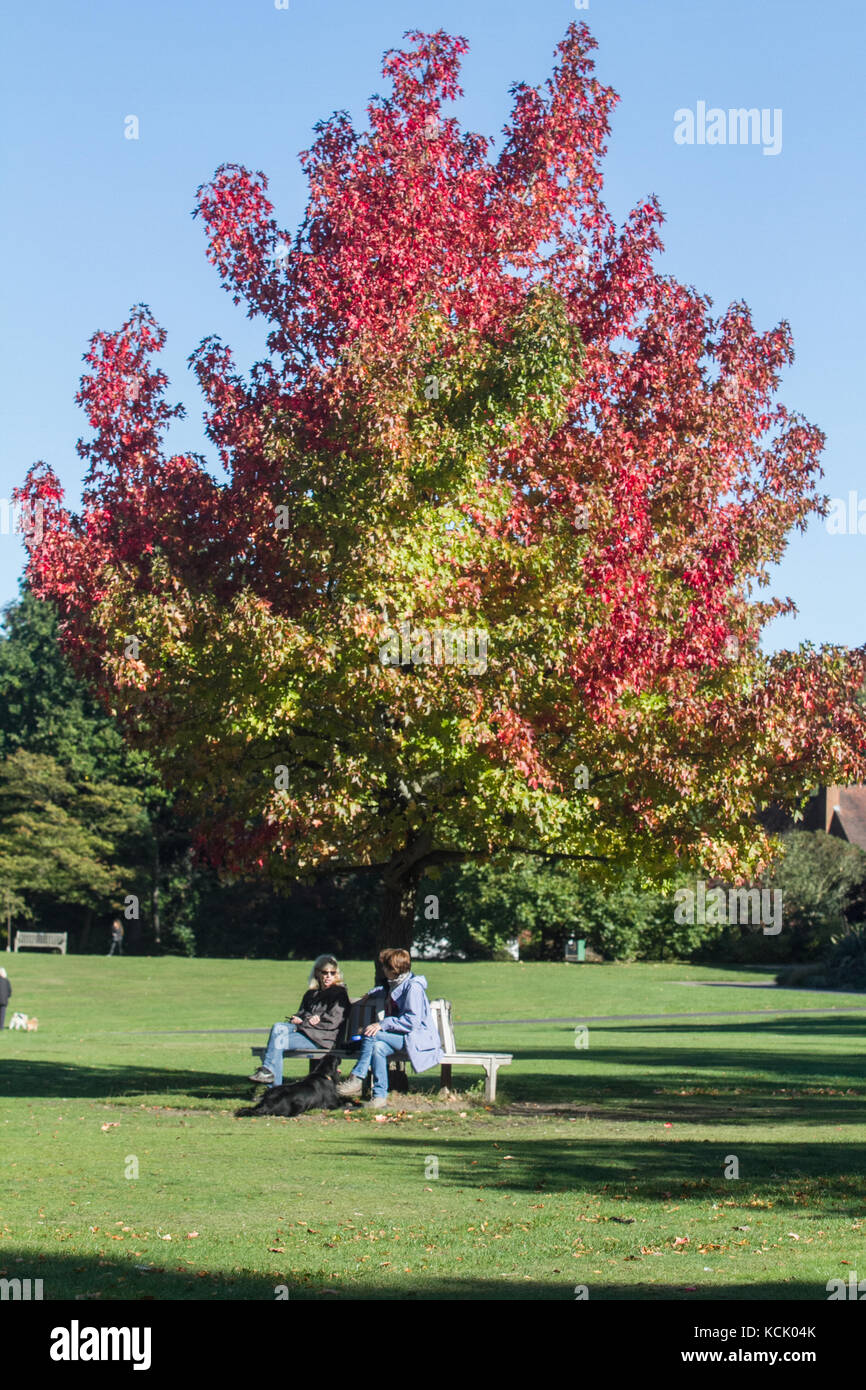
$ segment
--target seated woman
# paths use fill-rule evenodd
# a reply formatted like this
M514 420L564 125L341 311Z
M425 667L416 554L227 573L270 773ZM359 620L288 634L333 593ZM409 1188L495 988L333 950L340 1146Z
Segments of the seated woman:
M308 990L304 995L297 1013L287 1022L276 1022L271 1030L262 1065L249 1079L254 1082L274 1086L281 1085L283 1080L283 1051L306 1052L331 1049L335 1046L341 1026L350 1006L350 1001L338 963L332 955L321 955L313 964Z
M379 960L388 983L369 992L365 998L370 1001L385 1000L385 1016L382 1022L365 1027L358 1061L347 1079L338 1085L339 1096L353 1096L361 1093L363 1080L372 1066L373 1074L373 1108L387 1107L389 1057L399 1053L408 1056L416 1073L425 1071L440 1062L441 1044L426 994L426 978L412 974L410 952L399 948L389 948L380 953Z

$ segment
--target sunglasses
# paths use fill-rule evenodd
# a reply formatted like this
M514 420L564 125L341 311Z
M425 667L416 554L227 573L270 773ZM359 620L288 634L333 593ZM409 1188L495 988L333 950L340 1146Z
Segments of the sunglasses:
M335 975L339 972L333 969L324 969L320 971L321 975Z

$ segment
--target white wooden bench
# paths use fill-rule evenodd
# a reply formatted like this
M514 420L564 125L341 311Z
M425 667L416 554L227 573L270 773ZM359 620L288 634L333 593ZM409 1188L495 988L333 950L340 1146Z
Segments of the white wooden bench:
M452 1018L452 1005L448 999L431 1000L430 1006L438 1028L442 1050L440 1079L442 1088L451 1085L452 1066L482 1066L485 1071L485 1100L495 1101L498 1069L502 1066L511 1064L514 1054L457 1051Z
M18 952L20 946L44 949L58 949L62 954L66 954L68 933L35 932L31 931L16 931L15 936L14 951Z
M485 1072L485 1100L495 1101L498 1069L513 1062L513 1054L457 1051L453 1025L451 1001L444 999L430 1001L431 1011L437 1026L442 1050L440 1080L441 1087L451 1086L453 1066L482 1066ZM384 1017L384 1010L376 1010L376 1005L360 1000L353 1000L335 1048L283 1052L284 1061L307 1059L311 1071L315 1062L323 1057L336 1055L342 1059L357 1059L357 1049L349 1049L346 1045L351 1037L360 1033L365 1026ZM405 1092L408 1086L405 1055L397 1055L389 1059L390 1084L395 1091ZM251 1051L261 1062L266 1050L265 1046L252 1046ZM365 1081L365 1091L371 1090L372 1070Z

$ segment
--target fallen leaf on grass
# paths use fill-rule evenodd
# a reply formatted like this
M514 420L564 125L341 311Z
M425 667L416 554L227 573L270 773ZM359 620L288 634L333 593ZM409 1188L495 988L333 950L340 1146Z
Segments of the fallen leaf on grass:
M110 1122L101 1124L101 1130L104 1132L114 1127L119 1127L119 1122Z
M673 1247L681 1246L686 1244L690 1242L690 1237L686 1236L687 1237L678 1237L674 1238L673 1243Z

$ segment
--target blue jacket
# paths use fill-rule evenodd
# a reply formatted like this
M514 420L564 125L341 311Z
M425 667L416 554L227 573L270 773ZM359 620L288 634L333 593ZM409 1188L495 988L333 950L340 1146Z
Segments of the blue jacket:
M431 1012L426 993L427 978L409 973L409 978L402 984L393 988L381 986L371 991L369 997L373 999L380 995L387 999L389 994L396 1013L382 1019L382 1031L405 1035L405 1048L415 1072L422 1072L436 1065L441 1059L441 1046L437 1027Z

